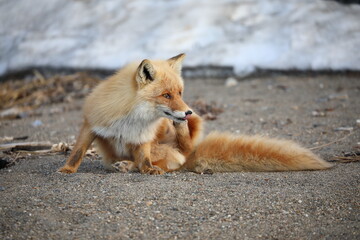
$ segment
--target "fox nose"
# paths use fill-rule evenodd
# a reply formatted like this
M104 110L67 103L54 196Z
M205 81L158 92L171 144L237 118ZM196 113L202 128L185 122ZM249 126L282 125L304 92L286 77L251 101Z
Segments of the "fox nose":
M185 115L191 115L192 113L192 111L188 110L189 111L185 112Z

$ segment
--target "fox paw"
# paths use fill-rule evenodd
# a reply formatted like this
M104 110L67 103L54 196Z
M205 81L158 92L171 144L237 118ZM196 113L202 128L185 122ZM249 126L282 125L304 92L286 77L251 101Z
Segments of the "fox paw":
M162 169L156 166L151 166L153 167L149 167L141 170L141 173L153 175L160 175L165 173L166 172Z
M64 173L69 174L74 173L77 171L75 169L65 166L61 168L57 171L60 173Z
M123 160L125 161L119 161L113 164L112 165L113 168L118 171L124 173L134 171L136 170L136 167L133 161Z

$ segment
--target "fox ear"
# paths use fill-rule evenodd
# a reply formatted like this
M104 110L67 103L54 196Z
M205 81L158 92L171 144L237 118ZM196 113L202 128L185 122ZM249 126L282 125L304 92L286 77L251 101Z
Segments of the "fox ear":
M142 61L137 70L136 75L136 80L139 85L139 86L143 86L153 81L154 81L156 72L153 66L149 60L146 59Z
M183 53L180 54L171 58L167 60L170 66L180 75L181 73L183 59L184 59L186 55Z

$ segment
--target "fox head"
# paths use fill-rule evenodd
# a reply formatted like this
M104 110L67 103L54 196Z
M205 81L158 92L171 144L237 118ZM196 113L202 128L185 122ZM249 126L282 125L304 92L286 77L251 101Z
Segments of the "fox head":
M184 84L181 75L182 62L186 54L180 54L165 61L159 61L146 59L141 62L136 71L135 79L138 87L138 97L143 100L150 102L159 116L168 118L176 122L183 122L192 115L192 111L182 99Z

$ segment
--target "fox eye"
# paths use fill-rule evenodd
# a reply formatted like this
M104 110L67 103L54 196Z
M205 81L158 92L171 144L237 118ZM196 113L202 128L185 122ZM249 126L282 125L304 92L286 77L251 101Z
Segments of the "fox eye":
M164 97L168 99L171 99L171 95L168 93L166 93L162 95Z
M182 94L182 92L180 90L179 93L180 97Z

